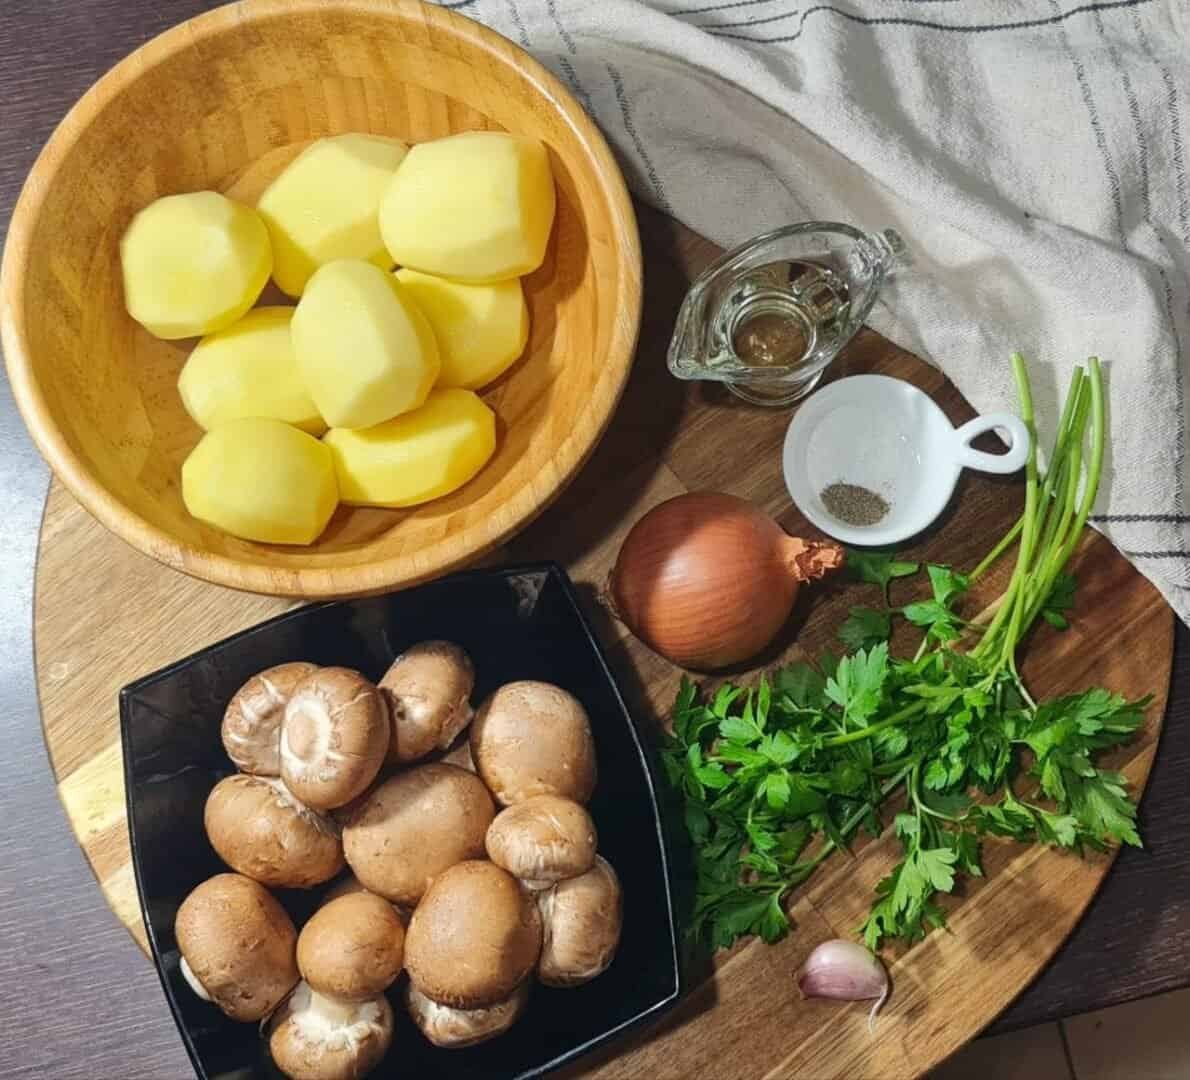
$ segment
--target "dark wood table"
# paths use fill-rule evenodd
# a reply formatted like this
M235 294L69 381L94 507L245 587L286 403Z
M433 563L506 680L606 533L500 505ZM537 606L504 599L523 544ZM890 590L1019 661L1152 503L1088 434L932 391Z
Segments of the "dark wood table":
M48 474L24 432L5 383L0 393L0 646L0 1003L0 1076L44 1080L153 1080L190 1076L189 1066L152 967L108 909L67 826L52 783L43 745L32 668L31 618L34 553ZM1184 822L1190 810L1190 631L1177 627L1173 686L1160 750L1141 811L1147 851L1124 851L1082 923L1042 976L990 1029L1007 1030L1190 985L1190 837ZM8 0L0 6L0 223L6 226L26 173L53 127L91 82L126 53L167 27L213 5L197 0ZM650 319L671 319L681 292L666 219L647 212L641 216L646 252L646 306Z

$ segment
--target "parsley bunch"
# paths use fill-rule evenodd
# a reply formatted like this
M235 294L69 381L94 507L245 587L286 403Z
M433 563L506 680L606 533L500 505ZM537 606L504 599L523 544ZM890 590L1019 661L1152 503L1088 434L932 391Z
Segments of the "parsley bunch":
M783 667L751 689L724 684L706 701L683 679L662 756L666 776L684 799L685 822L695 849L697 888L691 934L717 948L747 934L775 942L787 932L786 896L861 828L876 836L885 826L886 805L895 794L905 800L892 822L903 858L879 885L861 933L873 950L887 939L916 940L945 921L937 894L952 892L960 874L981 876L981 838L989 834L1080 851L1116 843L1141 844L1123 778L1095 765L1097 753L1129 741L1143 722L1147 700L1129 702L1100 688L1038 704L1016 670L1016 648L1038 616L1064 628L1075 583L1064 571L1094 501L1102 462L1105 421L1100 365L1092 358L1087 372L1077 367L1044 477L1032 448L1026 470L1025 509L1013 529L969 575L938 564L926 567L932 595L898 609L889 602L890 581L919 573L919 565L880 554L849 552L852 575L881 588L881 607L853 607L838 634L851 653ZM1018 557L1008 587L983 621L961 618L956 605L978 577L1015 543ZM912 659L889 656L888 639L898 616L923 629L922 645ZM1022 359L1013 355L1024 421L1033 435L1033 408Z

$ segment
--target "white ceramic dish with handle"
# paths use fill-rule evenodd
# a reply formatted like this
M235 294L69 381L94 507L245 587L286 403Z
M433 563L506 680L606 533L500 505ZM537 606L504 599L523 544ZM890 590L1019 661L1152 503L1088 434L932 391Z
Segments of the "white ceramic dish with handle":
M932 398L906 381L882 375L860 375L842 379L819 390L797 409L788 429L783 450L784 477L791 497L803 514L828 535L854 546L885 546L905 540L927 528L946 508L963 467L996 474L1012 474L1025 465L1030 438L1024 423L1014 414L998 412L979 416L955 429ZM827 509L820 492L835 483L860 486L882 497L890 508L878 523L860 526L848 524ZM976 436L995 429L1010 447L1004 454L987 453L970 447Z

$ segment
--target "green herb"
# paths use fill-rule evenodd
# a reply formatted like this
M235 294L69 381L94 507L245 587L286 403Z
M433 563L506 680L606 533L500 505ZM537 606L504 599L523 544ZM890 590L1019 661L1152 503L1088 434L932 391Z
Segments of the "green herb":
M1037 617L1064 628L1073 600L1075 580L1064 571L1093 504L1101 467L1106 426L1099 363L1092 358L1088 370L1076 369L1044 478L1031 451L1026 471L1025 509L1016 525L968 575L938 564L926 567L931 595L898 609L890 606L889 583L920 568L881 553L848 553L850 575L880 588L881 607L854 607L838 632L849 654L779 669L752 690L725 684L707 701L685 680L672 712L672 735L662 751L666 775L684 797L687 826L696 851L697 893L691 933L718 948L748 934L773 942L787 932L787 894L861 829L875 836L883 830L890 798L903 795L903 807L891 820L903 857L878 887L861 933L871 949L892 937L913 941L946 922L939 895L951 893L963 875L981 875L980 840L989 834L1080 851L1116 843L1141 844L1124 779L1095 765L1096 754L1130 740L1141 725L1148 699L1131 703L1102 689L1036 703L1017 672L1016 649ZM1016 543L1016 568L989 621L978 626L956 611L973 583ZM925 630L921 647L912 659L891 657L887 643L895 616ZM1012 357L1025 423L1033 431L1032 402L1022 360Z

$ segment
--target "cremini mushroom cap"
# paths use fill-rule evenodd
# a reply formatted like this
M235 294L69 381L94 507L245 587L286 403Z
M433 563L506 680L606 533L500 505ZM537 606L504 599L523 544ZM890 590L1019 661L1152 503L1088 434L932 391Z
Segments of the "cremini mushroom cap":
M516 803L500 812L487 831L486 850L491 860L517 877L530 889L546 888L557 881L584 873L594 864L598 836L593 820L584 807L570 799L552 795L538 795Z
M472 712L469 700L474 684L474 668L468 656L459 646L447 641L433 640L414 645L395 660L378 685L386 699L391 716L393 733L388 752L390 761L410 763L424 757L436 749L446 749L471 720Z
M521 681L503 685L482 704L471 727L471 749L478 773L502 805L511 805L536 795L555 794L586 804L596 784L596 756L588 716L579 701L563 689L545 682Z
M339 830L332 820L297 801L281 780L235 773L218 782L208 797L203 817L208 837L217 854L234 870L270 887L308 888L330 880L344 868L344 858Z
M317 665L305 662L292 662L267 669L250 678L233 696L225 711L222 727L222 740L228 756L240 771L256 775L274 777L280 774L280 729L285 707L297 683L317 669Z
M412 916L406 939L406 965L411 981L420 993L441 1004L461 1009L479 1009L507 999L536 966L541 947L542 934L540 917L532 898L512 876L489 861L468 861L457 864L436 877Z
M175 921L175 934L184 964L212 1002L234 1021L256 1022L269 1014L297 983L299 975L295 957L297 936L292 920L274 897L259 883L237 874L225 873L211 878L194 889L180 905Z
M344 826L344 849L347 860L357 878L367 889L395 903L411 908L419 902L433 878L458 862L483 856L485 834L496 813L489 791L477 776L455 766L438 763L415 766L380 783Z
M327 667L307 675L294 688L285 709L280 746L281 777L299 800L316 809L327 810L346 804L363 792L373 781L385 759L391 730L385 703L378 689L358 672L344 667Z
M297 961L302 976L315 991L344 1000L364 1001L384 992L402 970L405 928L389 902L369 892L359 891L328 901L307 921L298 938Z
M543 927L543 945L537 973L543 984L554 987L569 987L587 982L601 974L610 964L618 947L622 925L623 903L621 887L614 871L604 859L597 857L593 868L583 875L562 881L537 896Z

